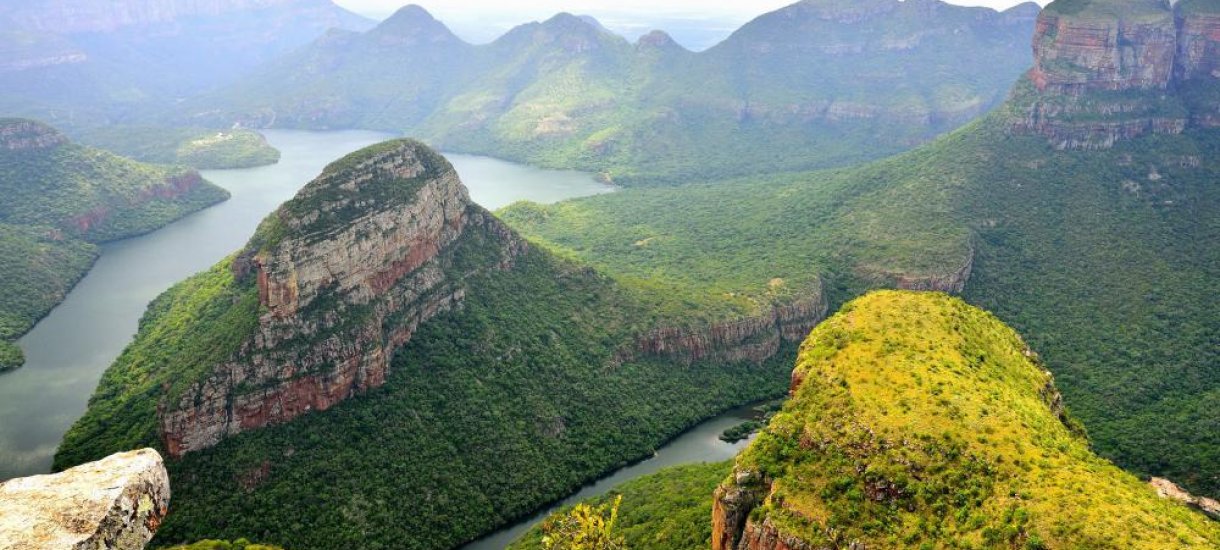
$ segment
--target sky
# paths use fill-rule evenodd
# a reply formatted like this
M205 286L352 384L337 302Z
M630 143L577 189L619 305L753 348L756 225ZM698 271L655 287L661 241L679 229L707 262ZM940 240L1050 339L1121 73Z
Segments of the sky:
M518 24L545 19L560 12L594 16L605 26L632 39L657 28L667 31L688 48L703 49L724 38L738 27L759 15L791 4L797 0L730 0L726 1L688 0L333 0L339 5L373 19L384 19L401 6L411 3L418 3L464 38L477 44L490 41ZM1021 0L947 0L951 3L1004 9L1018 4ZM1044 4L1049 0L1037 0Z

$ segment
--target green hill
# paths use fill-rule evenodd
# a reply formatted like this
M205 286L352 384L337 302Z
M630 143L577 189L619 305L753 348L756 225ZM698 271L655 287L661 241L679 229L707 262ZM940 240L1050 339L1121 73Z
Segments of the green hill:
M1016 333L988 313L943 295L880 291L854 301L812 333L798 356L792 399L741 457L715 497L713 548L731 548L744 537L755 548L776 548L771 541L796 539L813 547L854 545L871 547L1078 548L1199 548L1220 546L1220 526L1196 511L1162 498L1140 480L1092 454L1077 424L1066 414L1051 377Z
M60 469L124 448L153 446L176 458L166 463L174 488L174 510L158 533L158 544L247 536L291 548L450 548L529 513L615 467L646 456L666 440L721 409L784 392L785 364L755 350L781 345L777 321L761 323L774 333L700 346L707 354L687 360L633 348L634 339L673 318L659 317L646 307L638 290L620 286L584 266L531 247L468 199L445 159L413 142L395 140L340 159L265 222L246 250L171 289L152 303L135 340L105 374L83 418L67 434L54 463Z
M618 532L630 548L659 550L730 548L745 535L750 548L771 549L783 540L786 546L910 548L1205 548L1220 544L1220 526L1198 512L1157 496L1152 488L1091 453L1079 423L1068 415L1048 373L1018 335L990 314L942 294L882 291L854 300L812 332L798 356L792 398L732 467L722 464L676 467L625 484L609 495L589 501L599 506L622 494ZM542 548L542 529L536 527L511 546L516 550Z
M92 264L98 252L94 244L148 232L192 212L227 199L228 193L202 180L197 172L176 168L147 165L73 143L53 129L40 123L17 119L0 119L0 195L5 199L0 205L0 308L0 368L20 365L20 352L12 343L59 302Z
M899 152L958 126L997 104L1029 61L1027 42L1038 7L1029 3L1004 12L938 2L807 0L755 19L708 52L688 52L660 31L632 44L591 21L567 14L517 27L489 45L465 44L420 7L408 6L368 33L335 32L225 90L183 104L181 116L224 127L238 121L249 127L364 128L397 131L423 138L441 149L492 155L549 167L573 167L603 172L619 184L644 185L848 164Z

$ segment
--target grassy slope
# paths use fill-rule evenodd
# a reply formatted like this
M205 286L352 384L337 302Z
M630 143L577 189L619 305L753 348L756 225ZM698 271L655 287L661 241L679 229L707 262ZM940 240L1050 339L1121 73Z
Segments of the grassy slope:
M1057 374L1062 389L1092 433L1099 453L1139 472L1168 475L1204 492L1220 492L1219 432L1208 406L1220 389L1214 376L1220 314L1215 305L1220 251L1209 245L1220 239L1220 192L1214 184L1220 174L1220 137L1214 131L1145 138L1102 152L1055 152L1039 138L1010 136L1003 128L1003 110L916 151L857 169L782 176L668 190L634 190L546 207L520 205L509 208L504 217L520 231L559 251L592 263L623 280L656 276L654 284L686 287L688 308L722 307L729 293L760 295L773 278L827 277L840 302L866 289L871 272L947 272L959 265L970 245L977 249L974 274L966 292L967 299L990 309L1025 333Z
M165 184L167 178L186 175L183 169L142 164L95 149L68 143L50 150L0 150L0 231L0 369L21 364L20 351L9 342L22 335L59 303L92 264L98 253L93 243L133 236L151 231L185 215L226 199L228 192L205 182L186 194L172 199L145 196L151 189ZM83 229L71 221L92 211L106 212L106 220Z
M606 496L589 499L589 503L596 506L611 502L618 496L622 497L616 533L624 537L627 548L643 550L707 550L711 544L712 527L711 523L712 495L716 487L732 470L732 462L722 462L679 466L668 468L654 474L624 483ZM535 527L509 546L509 550L535 550L543 548L541 527ZM566 513L564 509L554 515Z
M1094 455L1068 419L1056 415L1046 390L1052 379L1029 353L1019 335L990 314L947 296L887 291L872 294L852 302L813 332L802 348L795 372L805 381L765 431L738 459L737 470L759 472L772 483L768 499L750 516L817 545L857 540L870 547L954 544L993 548L1199 548L1220 545L1220 527L1203 515L1158 496L1140 480Z

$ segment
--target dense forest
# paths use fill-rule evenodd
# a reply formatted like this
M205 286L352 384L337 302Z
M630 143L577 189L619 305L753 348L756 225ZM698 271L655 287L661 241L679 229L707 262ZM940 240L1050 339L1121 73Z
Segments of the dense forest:
M0 127L10 144L0 148L0 206L0 370L22 364L21 351L10 342L26 332L65 297L67 293L92 265L98 254L95 244L145 233L195 211L229 198L227 192L201 179L197 173L183 168L142 164L107 152L71 143L57 131L40 123L15 119L0 119Z
M1220 239L1217 187L1220 135L1204 130L1124 141L1107 151L1055 151L1041 137L1012 135L1006 125L1013 112L1004 108L928 146L888 160L853 169L737 180L719 185L693 185L673 189L633 190L551 206L517 205L506 210L503 217L518 230L562 254L587 261L622 281L651 277L652 284L685 287L692 303L721 302L727 296L766 294L773 281L791 282L823 276L834 300L839 304L865 288L945 278L973 260L966 296L1024 332L1055 373L1069 402L1088 426L1099 453L1137 472L1167 475L1202 491L1219 491L1215 435L1206 408L1218 386L1206 367L1216 363L1220 325L1215 300L1220 263L1213 243Z

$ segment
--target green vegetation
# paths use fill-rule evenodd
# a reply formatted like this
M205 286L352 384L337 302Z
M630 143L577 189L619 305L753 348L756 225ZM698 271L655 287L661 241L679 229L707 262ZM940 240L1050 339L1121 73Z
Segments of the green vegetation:
M239 539L233 542L217 540L205 540L186 545L163 548L163 550L284 550L280 547L250 543L245 539Z
M773 415L781 409L784 400L773 400L753 408L759 416L727 429L721 434L720 439L726 442L733 443L746 439L764 427Z
M24 334L59 302L92 265L99 252L94 244L148 232L183 216L226 199L227 192L204 181L195 172L142 164L101 151L70 143L52 128L31 121L2 119L0 127L11 133L5 138L28 143L19 147L0 147L0 234L0 368L18 366L22 361L20 351L9 342Z
M542 527L544 534L542 538L544 548L548 550L624 550L626 547L623 539L616 530L621 502L621 496L610 503L594 506L582 503L575 506L566 513L550 517L544 523Z
M787 360L734 363L704 361L682 366L656 356L624 360L619 351L659 322L637 290L624 287L583 266L531 246L506 270L488 268L503 263L503 228L474 224L436 260L448 279L466 287L463 306L425 322L395 358L385 385L319 413L305 415L285 424L236 435L167 464L174 487L174 510L158 533L159 545L209 538L248 536L293 548L450 548L523 516L615 468L647 456L668 439L705 418L736 405L782 394L787 385ZM136 339L105 374L85 416L69 431L55 459L57 470L123 449L159 445L156 407L202 376L256 331L259 309L254 278L235 279L231 259L174 287L151 304ZM281 211L312 213L322 201L332 207L328 214L290 230L276 214L261 226L246 250L260 250L294 230L314 235L319 226L341 222L351 170L391 142L353 155L333 164ZM367 181L362 186L377 202L413 199L417 181L398 179L396 190ZM445 162L438 154L424 154L424 165Z
M725 483L761 493L764 502L750 513L750 521L797 537L814 547L841 546L852 540L866 547L1073 548L1098 549L1212 547L1220 544L1220 525L1176 502L1161 498L1140 480L1094 455L1074 421L1062 409L1050 376L1016 333L990 314L945 295L882 290L858 299L813 331L801 350L794 376L803 381L785 407L737 461L736 471L754 474L730 477Z
M846 165L891 155L953 128L1000 102L1009 86L1029 64L1028 41L1035 14L1027 5L1007 14L941 5L935 10L894 0L892 9L864 15L852 0L831 2L801 3L758 18L712 49L695 54L659 34L634 45L576 16L561 14L545 22L522 25L489 45L468 45L419 7L407 7L368 33L333 33L228 89L183 105L187 114L223 127L234 122L300 128L367 128L401 132L423 138L443 150L485 154L546 167L580 168L599 172L620 185L654 185L759 173ZM868 25L844 23L858 17L868 17Z
M108 150L144 162L189 166L200 170L248 168L273 164L279 162L280 152L268 144L265 138L256 131L243 129L215 130L196 128L182 128L109 126L86 132L82 140L90 145Z
M674 289L669 306L706 311L722 308L728 316L742 297L766 297L819 276L825 280L834 306L872 287L943 280L967 263L973 249L973 272L964 295L1024 332L1057 376L1066 397L1090 431L1098 453L1138 473L1165 475L1203 494L1220 492L1220 438L1208 411L1220 392L1220 381L1208 374L1220 361L1220 309L1214 306L1220 280L1220 243L1219 133L1207 130L1121 141L1110 151L1055 151L1040 137L1011 135L1006 123L1021 110L1014 104L916 151L855 169L764 177L669 189L637 189L545 207L525 204L508 208L502 215L516 229L557 253L590 263L626 284L646 278L653 287Z
M621 498L616 531L623 536L626 548L641 550L706 550L710 548L711 534L712 495L716 487L731 471L731 462L690 465L674 467L623 484L608 495L592 499L586 503L593 507L604 506L614 499ZM539 550L543 549L543 529L535 527L509 546L509 550ZM557 517L569 511L564 510L550 517Z

